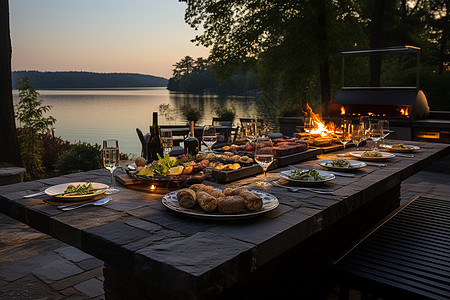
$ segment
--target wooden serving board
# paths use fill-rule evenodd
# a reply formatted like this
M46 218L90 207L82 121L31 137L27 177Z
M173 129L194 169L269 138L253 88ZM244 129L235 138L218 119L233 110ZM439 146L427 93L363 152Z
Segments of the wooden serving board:
M141 184L142 182L142 181L135 179L131 177L127 174L122 174L115 177L117 181L123 185L128 186L126 185L130 185Z
M249 166L245 166L239 169L227 171L213 169L212 172L213 180L220 183L225 183L238 180L247 177L262 173L262 168L257 164L256 164Z
M317 158L317 155L319 155L323 153L322 149L317 148L313 148L315 149L310 149L300 152L284 156L279 157L275 157L277 163L277 167L282 167L303 161Z

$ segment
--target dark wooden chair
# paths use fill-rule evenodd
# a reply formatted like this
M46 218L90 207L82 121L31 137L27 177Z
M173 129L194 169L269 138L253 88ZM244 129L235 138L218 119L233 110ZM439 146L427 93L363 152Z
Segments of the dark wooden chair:
M344 256L334 263L336 274L341 280L341 299L348 299L349 288L355 289L362 292L362 299L372 296L387 299L450 299L450 200L442 200L423 197L417 197L401 207L375 228Z

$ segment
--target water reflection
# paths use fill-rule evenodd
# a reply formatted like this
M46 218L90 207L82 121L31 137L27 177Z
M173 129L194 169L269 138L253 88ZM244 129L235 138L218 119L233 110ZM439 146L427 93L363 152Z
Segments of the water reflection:
M140 144L135 129L139 128L145 133L149 131L153 111L159 111L160 104L169 104L173 111L171 120L160 115L159 124L185 124L186 120L181 113L181 107L186 104L201 108L202 114L198 124L203 125L212 123L212 119L215 115L214 110L217 105L235 108L236 112L235 124L239 123L239 118L267 118L269 115L261 101L254 97L206 95L187 94L171 92L164 88L144 88L140 89L72 90L39 90L40 98L45 104L53 107L49 114L56 118L55 135L71 142L82 141L100 144L104 138L118 138L121 152L136 154L140 152ZM14 102L17 103L19 99L16 89L13 93Z

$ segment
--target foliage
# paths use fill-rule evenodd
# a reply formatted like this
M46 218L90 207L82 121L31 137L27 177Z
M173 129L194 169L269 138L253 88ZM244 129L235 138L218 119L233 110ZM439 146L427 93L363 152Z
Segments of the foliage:
M233 107L229 107L217 105L214 109L214 111L217 117L224 121L234 121L236 114L236 109Z
M105 73L83 72L68 71L66 72L51 72L29 71L12 71L13 89L17 80L27 76L35 85L41 89L48 88L106 88L129 87L163 87L167 86L168 80L164 78L150 75L131 73Z
M188 121L194 121L195 124L200 118L202 114L200 109L189 104L186 104L181 107L181 109L182 113Z
M173 77L169 79L168 89L172 91L180 91L194 93L202 93L206 92L215 93L238 94L245 94L249 91L258 89L256 74L251 71L238 70L229 76L225 82L219 83L213 70L213 67L208 65L207 61L200 57L195 60L187 56L180 61L176 63L173 72ZM188 66L189 62L193 62L191 66Z
M69 150L73 146L67 141L65 141L58 137L55 137L50 134L39 134L39 137L43 144L44 153L43 154L43 165L47 173L47 174L54 170L58 159L61 154Z
M440 74L442 80L450 70L450 9L448 1L436 0L407 1L403 0L391 1L367 0L360 1L350 0L338 1L312 0L298 1L292 0L250 1L180 0L187 3L185 21L195 29L203 27L200 34L195 37L194 41L211 49L208 61L216 73L220 82L224 82L235 71L242 67L255 70L259 79L259 85L279 111L292 106L321 102L325 104L340 87L340 51L346 50L407 45L419 46L422 50L422 70L428 70L435 73L426 74L422 72L421 77L430 78ZM361 61L352 65L346 64L346 79L352 79L357 83L361 81L363 71L373 71L374 64ZM399 65L383 66L383 72L390 72L384 84L388 85L397 81L396 75L409 66L398 60ZM431 90L443 90L436 86L439 79L434 86L426 85ZM450 91L446 91L445 99L450 97ZM377 4L382 13L377 15Z
M92 145L88 143L84 142L78 142L71 147L71 149L61 154L56 164L56 168L60 174L67 174L71 173L91 170L98 169L102 167L102 155L100 146L98 144Z
M174 109L173 110L170 103L165 104L165 103L159 105L159 114L163 116L164 116L165 119L170 122L171 121L175 120L175 116Z
M39 134L50 132L50 128L56 121L56 119L50 116L45 118L44 114L50 110L51 106L47 105L43 105L43 101L38 99L39 94L29 79L25 77L19 81L19 88L18 86L20 100L16 107L16 117L22 125L23 127L18 133L22 162L26 170L25 179L34 179L41 178L44 174L45 170L43 164L43 143L39 136Z

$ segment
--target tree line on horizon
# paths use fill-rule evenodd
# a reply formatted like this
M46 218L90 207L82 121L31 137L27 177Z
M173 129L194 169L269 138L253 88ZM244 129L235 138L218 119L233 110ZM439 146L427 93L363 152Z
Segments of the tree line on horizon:
M257 82L257 77L255 72L251 70L238 70L232 73L223 81L218 80L214 71L213 66L208 63L207 59L200 57L195 59L190 56L186 56L179 61L175 63L172 76L169 80L167 88L171 91L178 91L192 93L207 93L230 94L234 94L245 95L259 90Z
M17 89L19 80L26 77L39 89L54 88L110 88L133 87L166 87L168 82L166 78L148 75L133 73L99 73L93 72L71 71L52 72L30 71L12 71L12 88Z

